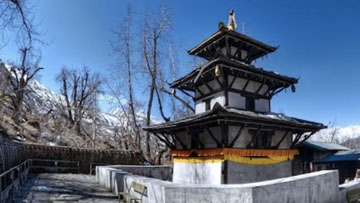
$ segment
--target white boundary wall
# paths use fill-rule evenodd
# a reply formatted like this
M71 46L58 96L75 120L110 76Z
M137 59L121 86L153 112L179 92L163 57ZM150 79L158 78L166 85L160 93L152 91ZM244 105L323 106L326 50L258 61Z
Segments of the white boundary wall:
M115 170L110 167L99 166L97 169L97 179L100 184L104 186L110 186L111 190L116 193L119 191L127 191L132 182L136 182L141 184L146 185L148 192L147 197L142 198L144 203L190 203L195 202L199 203L216 202L222 203L237 202L249 203L268 202L283 202L332 203L336 203L344 198L340 196L346 193L339 192L338 171L334 170L330 171L320 171L291 177L253 183L243 184L217 185L207 185L179 184L152 178L134 175L126 173L120 170ZM116 180L111 180L111 177L116 177ZM132 195L139 195L135 193Z
M180 163L174 162L173 182L175 183L190 184L213 184L211 185L221 184L221 178L222 162L208 163Z

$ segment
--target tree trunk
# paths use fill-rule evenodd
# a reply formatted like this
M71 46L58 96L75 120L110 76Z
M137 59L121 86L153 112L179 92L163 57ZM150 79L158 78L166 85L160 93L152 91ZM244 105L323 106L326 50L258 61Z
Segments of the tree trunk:
M149 96L147 112L146 120L146 124L148 127L151 123L151 114L153 99L154 95L155 87L154 83L151 84L153 84L150 90L150 94ZM149 156L150 158L150 133L148 132L146 132L146 156Z

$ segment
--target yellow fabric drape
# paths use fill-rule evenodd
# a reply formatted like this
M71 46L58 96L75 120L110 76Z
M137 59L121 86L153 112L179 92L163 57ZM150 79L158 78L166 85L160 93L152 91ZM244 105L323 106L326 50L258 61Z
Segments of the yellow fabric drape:
M247 149L227 148L218 148L214 149L192 150L171 150L170 152L173 156L180 157L188 157L192 154L194 154L197 156L212 156L227 155L248 156L292 156L297 155L299 154L298 150L294 149Z
M245 149L223 148L215 148L217 149L193 150L171 150L171 154L173 155L175 163L212 163L224 161L226 160L244 164L257 165L261 165L274 164L286 161L293 160L294 156L298 154L298 150L294 149Z
M264 165L275 164L291 160L295 157L291 156L277 156L259 157L245 157L233 155L225 155L224 158L224 160L226 160L244 164L255 165Z
M220 156L221 157L174 157L173 160L176 163L191 163L195 164L200 163L217 163L222 162L224 161L224 157Z

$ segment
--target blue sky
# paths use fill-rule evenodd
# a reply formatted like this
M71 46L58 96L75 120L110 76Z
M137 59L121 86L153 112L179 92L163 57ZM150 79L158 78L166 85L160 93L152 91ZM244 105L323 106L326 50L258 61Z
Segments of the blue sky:
M223 1L207 0L188 0L174 1L166 1L173 11L173 38L179 43L178 56L181 76L190 70L189 65L191 59L186 52L197 44L216 31L219 20L227 22L228 13L231 8L235 9L238 24L245 22L245 34L271 45L280 46L277 52L271 54L262 60L258 60L255 64L268 70L272 70L282 74L300 78L296 93L290 91L279 93L272 101L272 111L284 113L288 115L325 123L336 120L337 124L341 126L360 124L360 95L359 91L360 83L360 25L360 1L353 0L343 1L324 0L278 1L254 0L250 1L232 0ZM141 16L147 1L141 0L132 1L102 0L38 0L33 2L36 20L45 32L43 39L53 42L42 48L42 58L41 65L45 68L41 73L41 82L54 91L58 91L58 86L55 81L55 76L63 65L71 67L80 67L86 64L96 71L105 74L114 62L109 41L112 36L112 28L122 20L128 3L132 3L136 11L136 16ZM14 60L18 58L17 49L10 44L0 51L0 57L4 60ZM148 1L151 7L155 8L165 1Z

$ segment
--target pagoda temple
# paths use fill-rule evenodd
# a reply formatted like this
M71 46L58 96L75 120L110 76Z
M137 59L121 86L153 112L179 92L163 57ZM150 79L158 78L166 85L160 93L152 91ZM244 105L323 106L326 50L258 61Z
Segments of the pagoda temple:
M229 18L229 22L227 26L219 22L219 30L188 52L189 54L206 59L207 62L183 77L170 84L171 87L193 98L195 105L195 114L179 120L145 127L144 130L148 131L165 143L171 150L171 154L173 158L173 182L199 184L223 184L244 183L260 181L290 176L292 175L292 160L298 153L296 146L307 139L313 134L326 126L322 124L286 116L287 115L272 112L270 103L273 96L288 88L294 91L298 79L278 74L252 65L253 61L277 50L277 48L266 44L236 31L235 13L231 11Z

